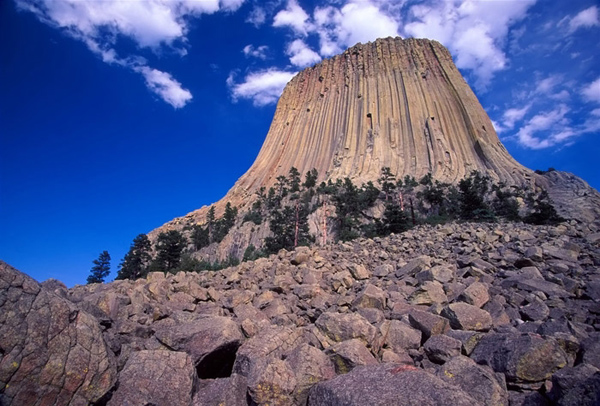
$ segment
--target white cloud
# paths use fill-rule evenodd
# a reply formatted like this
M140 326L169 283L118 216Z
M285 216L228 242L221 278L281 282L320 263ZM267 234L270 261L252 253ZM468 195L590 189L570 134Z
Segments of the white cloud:
M268 57L267 56L268 46L264 45L258 46L256 49L252 44L248 45L243 48L243 52L246 57L253 57L264 60Z
M514 128L515 123L522 120L531 107L531 105L528 105L520 109L513 108L506 110L503 115L503 120L502 124L506 129L510 129Z
M412 6L403 30L404 35L438 40L448 48L455 58L456 64L459 68L472 70L476 77L476 87L484 89L488 86L495 73L506 68L508 61L504 49L510 27L525 17L529 9L537 0L509 1L496 1L452 0L448 1L436 0L426 3Z
M536 92L543 94L548 94L552 92L558 84L559 85L562 81L562 77L559 75L551 75L546 78L536 81Z
M295 31L298 34L306 36L311 29L311 25L309 21L309 17L302 7L300 7L296 0L289 0L287 4L287 8L277 13L274 18L273 25L275 27L289 27Z
M575 31L580 28L588 28L600 25L599 15L597 6L592 6L584 10L579 13L569 21L569 30L571 33Z
M235 83L233 73L227 78L227 83L230 88L234 101L241 99L251 99L256 107L276 103L285 86L293 76L297 73L279 70L273 68L265 70L248 74L242 83Z
M148 88L153 92L158 95L166 102L175 108L180 108L186 105L192 98L192 94L186 89L182 88L181 84L177 81L168 73L153 69L146 66L133 68L134 70L142 74L146 81Z
M569 126L569 121L566 116L571 111L565 104L561 104L555 109L551 111L538 114L532 117L519 131L516 136L518 143L527 148L534 149L543 149L552 147L561 144L567 144L571 139L590 132L599 130L593 126L598 124L589 119L584 125L577 128Z
M321 61L321 57L314 51L310 49L306 43L300 39L298 39L289 44L286 52L290 57L290 62L294 65L300 67L306 67L312 65Z
M35 13L40 20L67 33L74 38L83 42L93 52L102 58L104 62L126 67L143 75L150 90L159 95L166 102L177 108L183 107L193 96L167 73L148 67L144 58L135 55L119 56L114 49L121 38L126 37L130 39L141 48L149 48L155 51L164 46L171 48L183 57L187 52L184 46L187 42L188 25L191 18L220 11L233 11L239 8L245 0L145 0L141 1L133 0L124 1L120 0L86 1L80 0L16 0L19 8Z
M317 7L313 13L314 21L314 30L320 37L320 55L325 56L333 56L345 48L352 46L360 42L365 43L380 38L399 35L399 23L390 15L384 12L383 8L368 0L351 0L339 9L333 6Z
M246 20L246 22L253 24L257 29L259 27L266 22L266 14L265 9L259 6L255 6L248 16Z
M596 80L588 84L581 89L581 94L584 99L588 101L600 103L600 76Z

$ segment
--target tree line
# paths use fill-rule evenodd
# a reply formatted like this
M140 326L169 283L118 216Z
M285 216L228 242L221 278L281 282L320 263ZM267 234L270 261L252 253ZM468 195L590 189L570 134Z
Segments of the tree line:
M306 172L303 182L298 170L292 166L287 176L279 176L275 185L267 190L263 187L258 190L252 206L240 221L258 225L268 222L271 235L265 239L262 247L247 246L242 260L252 260L275 253L282 249L291 250L298 246L313 244L317 238L309 232L309 216L321 207L322 222L319 226L323 244L333 240L331 235L326 235L328 229L332 229L337 240L347 241L360 237L370 238L403 232L418 224L439 224L452 221L521 221L534 224L554 224L563 220L556 212L546 191L537 193L501 183L495 184L489 177L474 171L455 185L434 180L430 173L418 180L408 175L398 179L387 166L383 168L376 184L369 182L356 186L349 177L317 184L318 174L316 168ZM153 247L147 236L143 234L137 235L119 266L117 279L137 279L153 271L175 272L179 270L194 271L222 269L240 263L235 257L222 262L211 263L193 258L187 248L190 241L194 251L222 241L238 221L238 209L227 202L222 218L216 218L214 206L210 207L205 225L189 225L183 228L190 240L180 231L172 230L159 234ZM106 266L108 253L104 251L95 263L87 283L102 282L108 273ZM379 204L383 215L375 216L373 208ZM329 213L328 207L333 207L335 212Z

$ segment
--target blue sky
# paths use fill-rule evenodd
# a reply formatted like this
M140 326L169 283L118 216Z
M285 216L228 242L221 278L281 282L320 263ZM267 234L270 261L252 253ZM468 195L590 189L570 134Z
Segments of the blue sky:
M69 286L85 282L94 259L105 249L111 254L113 275L135 236L221 198L253 162L268 130L279 94L294 73L359 42L395 35L434 38L448 47L456 63L489 114L510 154L532 170L551 167L576 173L596 188L600 187L600 63L600 11L596 0L505 0L501 1L415 0L324 0L312 1L200 0L89 1L73 0L0 0L0 258L41 281L54 276Z

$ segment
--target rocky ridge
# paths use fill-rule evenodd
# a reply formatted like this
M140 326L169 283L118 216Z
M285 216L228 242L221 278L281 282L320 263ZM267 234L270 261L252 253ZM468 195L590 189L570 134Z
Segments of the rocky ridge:
M153 272L144 279L80 286L68 290L56 280L39 284L5 264L0 267L0 386L2 405L40 404L271 405L385 405L389 404L526 405L595 405L600 399L600 232L572 222L553 226L533 226L521 224L451 224L436 227L421 226L400 235L311 248L303 247L216 272L166 274Z

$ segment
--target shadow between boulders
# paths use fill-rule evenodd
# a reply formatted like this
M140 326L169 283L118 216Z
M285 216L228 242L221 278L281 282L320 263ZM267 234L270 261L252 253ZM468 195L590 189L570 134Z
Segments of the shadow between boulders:
M207 379L226 378L231 376L238 349L240 346L240 342L233 342L224 345L203 357L196 367L197 375L199 379Z

